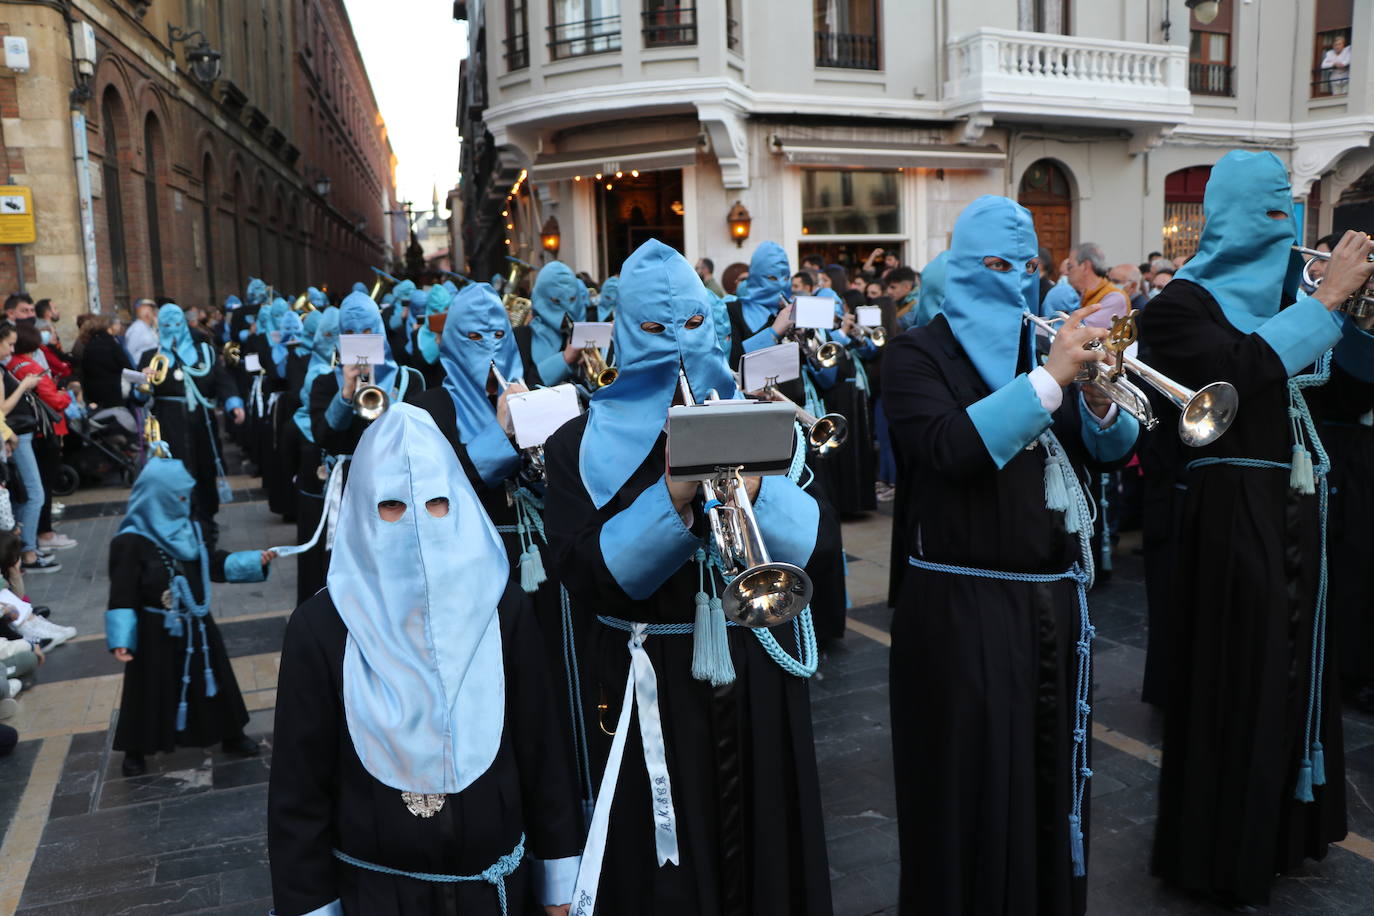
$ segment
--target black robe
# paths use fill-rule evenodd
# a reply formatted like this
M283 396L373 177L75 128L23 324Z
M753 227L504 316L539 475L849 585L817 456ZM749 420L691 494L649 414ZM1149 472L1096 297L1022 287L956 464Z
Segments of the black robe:
M941 315L928 325L899 335L884 350L883 396L893 438L902 460L897 484L895 538L905 567L893 618L890 675L893 749L901 856L900 913L931 914L1068 916L1086 911L1086 879L1073 877L1070 851L1071 774L1080 616L1076 584L1071 578L1045 583L1007 581L923 570L906 564L912 553L928 561L988 570L1061 574L1080 561L1079 535L1066 532L1063 514L1046 509L1044 449L1022 450L998 471L965 408L991 393ZM1054 415L1053 430L1081 478L1092 463L1083 443L1077 392L1070 388ZM1083 833L1088 834L1088 801L1082 807Z
M844 444L830 452L820 466L826 472L836 511L842 518L876 510L875 478L877 457L872 423L869 392L860 387L859 364L862 357L847 348L840 364L835 384L829 389L820 393L827 412L837 413L846 418L848 435Z
M167 443L173 457L181 461L196 480L193 496L193 517L202 524L209 546L213 547L215 532L213 521L219 507L216 455L223 455L214 414L199 406L188 410L185 398L185 384L177 375L184 372L175 353L163 353L171 360L164 382L153 389L152 413L159 422L162 439ZM215 400L221 407L231 398L238 396L238 392L205 336L197 331L191 331L203 367L207 359L213 361L209 374L194 380L201 397ZM162 350L149 350L140 358L139 369L147 368L153 356Z
M682 864L657 866L650 788L636 716L632 721L610 818L597 905L597 916L736 916L823 916L832 912L825 842L806 681L784 672L762 649L754 635L734 626L727 631L737 680L718 690L691 677L693 638L689 635L651 636L643 645L655 669ZM588 703L605 705L591 737L592 764L598 786L613 741L603 729L615 729L630 662L626 633L595 621L596 614L649 623L692 623L698 582L697 564L688 561L646 600L629 599L607 567L600 548L600 528L664 475L663 435L615 498L598 511L581 483L578 456L586 424L585 415L564 425L545 445L548 482L546 521L553 573L566 585L588 636L582 644ZM813 556L832 550L839 531L823 514ZM798 654L790 625L773 631L785 652ZM706 533L700 501L696 501L696 534Z
M1319 528L1317 496L1300 496L1289 488L1289 471L1214 465L1188 471L1173 567L1167 710L1154 861L1154 873L1181 887L1253 904L1266 903L1275 872L1292 869L1306 857L1320 859L1346 832L1342 731L1334 652L1327 652L1321 738L1325 753L1326 785L1315 787L1313 804L1294 800L1308 702L1313 618L1318 584ZM1139 322L1142 360L1190 388L1225 379L1237 387L1241 406L1234 424L1212 446L1191 450L1187 458L1232 457L1288 462L1291 456L1286 368L1262 337L1236 330L1203 287L1177 278L1145 309ZM1335 398L1366 409L1374 404L1374 388L1359 383L1336 366L1329 383L1309 398L1315 410ZM1328 646L1339 645L1335 620L1329 625Z
M351 739L343 706L343 662L348 632L327 591L314 596L291 615L283 647L269 791L268 834L275 911L282 916L308 913L337 899L349 916L417 916L421 914L501 914L496 889L488 882L438 883L385 875L338 862L330 851L335 848L365 861L406 871L458 875L477 875L513 849L524 833L525 860L505 881L511 915L544 913L534 900L531 857L549 860L578 855L582 844L582 821L571 779L554 764L561 738L548 711L553 697L540 660L541 647L522 594L509 588L499 610L505 675L505 715L501 744L491 767L462 792L448 796L441 811L427 819L410 814L398 790L382 784L364 768Z
M153 542L135 533L122 533L111 541L109 557L109 608L135 608L138 644L132 660L125 665L120 710L113 743L114 750L137 753L169 752L178 747L204 747L242 735L249 717L214 618L208 614L203 619L217 691L214 697L205 696L204 660L198 622L191 623L195 651L191 658L186 728L179 732L175 726L181 694L187 632L175 637L166 632L164 616L143 610L148 607L161 608L170 582L168 563L185 576L197 601L205 600L199 561L179 561L164 554ZM225 551L210 553L211 581L224 582Z
M1331 461L1328 552L1330 582L1328 604L1335 629L1340 635L1338 646L1341 676L1350 694L1362 687L1374 684L1374 563L1370 563L1369 546L1374 529L1374 426L1365 425L1366 413L1337 404L1323 404L1323 422L1318 431Z
M270 511L282 515L287 522L295 521L296 504L294 479L299 462L299 432L292 419L295 411L300 405L300 393L311 357L310 351L302 346L294 345L289 347L284 374L273 364L269 370L265 390L271 402L271 410L268 419L270 432L269 445L264 449L260 468Z

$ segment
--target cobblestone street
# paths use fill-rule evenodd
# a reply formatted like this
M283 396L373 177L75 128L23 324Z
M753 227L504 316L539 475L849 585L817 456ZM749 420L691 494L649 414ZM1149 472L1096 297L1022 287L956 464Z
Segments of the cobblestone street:
M51 916L197 912L262 916L271 908L265 844L265 806L271 747L257 760L232 760L215 750L188 749L150 759L149 774L125 780L110 745L120 674L104 647L100 629L106 598L105 549L123 510L117 503L70 507L64 529L82 543L60 557L71 572L33 579L32 595L82 632L77 640L53 653L15 722L23 738L14 756L0 762L0 830L0 913ZM812 689L813 711L837 915L895 913L898 865L888 730L887 648L890 613L881 605L887 577L889 517L875 515L846 525L852 615L847 637L830 649ZM1094 914L1208 914L1220 910L1162 889L1147 873L1159 762L1160 718L1137 699L1144 654L1144 596L1138 557L1126 541L1114 577L1091 595L1096 624L1094 768L1089 911ZM1351 836L1325 860L1276 882L1271 912L1278 914L1368 915L1374 889L1374 721L1351 712L1346 717ZM253 719L248 732L271 742L279 646L295 587L292 561L279 561L268 584L216 587L216 613ZM276 522L250 490L221 513L224 546L235 549L291 542L294 530Z

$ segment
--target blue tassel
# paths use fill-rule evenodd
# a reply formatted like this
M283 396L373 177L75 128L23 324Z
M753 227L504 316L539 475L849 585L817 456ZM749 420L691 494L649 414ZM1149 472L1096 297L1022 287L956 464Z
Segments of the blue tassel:
M1314 800L1312 789L1313 781L1312 762L1305 756L1301 763L1294 795L1295 799L1301 802L1310 803Z
M709 598L705 592L699 590L695 597L695 615L692 674L695 679L708 682L717 687L733 683L736 677L730 653L723 609L719 598Z
M176 732L183 732L186 728L186 724L188 705L186 701L182 700L179 704L176 719Z
M1081 877L1085 875L1084 837L1081 828L1080 816L1072 813L1069 817L1071 852L1071 858L1074 877Z
M204 669L205 687L205 693L206 697L213 697L217 695L217 683L211 668L208 666Z
M1062 472L1052 452L1052 446L1046 445L1045 450L1046 454L1044 475L1045 497L1046 508L1052 511L1066 512L1069 508L1069 496L1065 484Z
M1313 742L1311 748L1312 782L1313 786L1322 786L1326 784L1326 777L1324 765L1324 751L1320 740Z
M548 580L539 549L533 542L523 552L519 561L521 586L526 593L535 593L541 584Z
M1315 493L1315 485L1313 467L1310 453L1302 445L1295 443L1292 450L1292 455L1290 479L1290 488L1303 495L1311 495Z

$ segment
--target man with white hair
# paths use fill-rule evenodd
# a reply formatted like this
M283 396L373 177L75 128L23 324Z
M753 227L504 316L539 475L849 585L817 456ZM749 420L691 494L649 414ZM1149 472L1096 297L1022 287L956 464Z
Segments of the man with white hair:
M130 322L125 334L125 347L130 357L131 365L138 365L141 357L148 350L156 349L159 345L159 337L157 327L157 305L152 299L140 299L136 305L134 311L134 320Z
M1123 263L1112 268L1109 274L1109 279L1112 283L1120 288L1129 301L1131 308L1137 309L1142 307L1149 301L1142 289L1142 276L1138 266L1127 263Z
M1099 245L1091 242L1082 242L1072 250L1068 259L1067 275L1070 286L1081 296L1079 307L1102 305L1086 322L1092 326L1109 327L1114 318L1124 317L1129 312L1130 304L1127 298L1118 287L1108 280L1108 268L1105 254Z

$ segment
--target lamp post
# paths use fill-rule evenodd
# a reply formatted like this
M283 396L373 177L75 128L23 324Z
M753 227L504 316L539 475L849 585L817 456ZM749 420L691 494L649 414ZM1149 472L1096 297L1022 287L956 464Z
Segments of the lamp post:
M186 60L194 77L208 89L220 76L222 55L209 44L208 39L202 31L198 30L188 33L176 26L168 24L168 45L174 48L177 43L186 42L199 36L200 41L186 49Z
M749 238L752 218L748 210L738 199L728 213L727 218L731 238L735 241L737 247L742 247L743 242Z
M560 229L556 216L550 215L541 229L541 242L544 249L552 258L556 259L558 254L561 242Z

